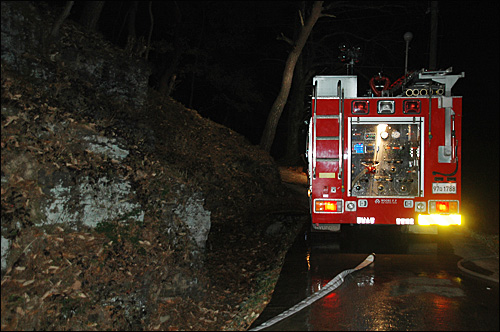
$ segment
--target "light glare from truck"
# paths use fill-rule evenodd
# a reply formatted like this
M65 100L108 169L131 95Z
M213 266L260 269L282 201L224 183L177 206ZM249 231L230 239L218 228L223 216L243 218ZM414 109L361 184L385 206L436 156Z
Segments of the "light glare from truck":
M437 214L432 214L426 215L418 214L418 225L423 226L437 225L442 226L461 225L461 214L451 214L447 215Z

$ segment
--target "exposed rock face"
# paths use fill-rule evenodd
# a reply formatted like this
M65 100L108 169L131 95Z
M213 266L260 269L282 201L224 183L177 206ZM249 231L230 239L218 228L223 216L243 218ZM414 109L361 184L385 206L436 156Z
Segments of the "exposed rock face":
M53 96L52 87L56 87L57 106L52 99L38 106L2 105L2 119L4 127L13 128L22 122L28 128L9 137L15 140L15 146L2 153L2 192L14 198L11 188L20 183L29 182L40 195L25 197L24 206L26 217L22 220L2 216L1 261L2 275L8 265L8 259L12 242L23 229L30 226L62 225L73 230L81 230L87 227L93 228L114 221L126 223L144 223L147 200L138 197L137 182L151 176L146 169L137 168L137 156L151 150L153 136L147 128L134 128L134 123L121 122L121 131L129 135L125 139L117 130L97 130L95 124L82 122L81 116L106 121L115 106L125 105L133 110L144 106L147 97L149 69L145 62L125 56L123 51L105 41L96 34L84 34L71 23L63 25L60 38L54 45L47 45L45 40L52 23L49 16L41 18L36 7L31 2L1 2L1 51L2 67L27 78ZM210 212L203 208L204 200L202 192L194 193L182 185L183 190L172 191L174 204L161 205L165 226L162 231L168 232L173 244L178 244L177 234L189 231L195 252L204 248L210 228ZM190 258L200 259L200 255L194 254ZM137 147L138 140L147 144ZM83 85L88 90L78 91ZM175 210L177 221L172 218ZM40 101L24 102L35 104Z
M180 205L173 211L180 219L185 221L190 231L192 237L200 249L204 249L206 244L211 225L210 218L210 211L205 210L203 197L201 193L196 193L188 199L185 205Z
M96 183L90 182L88 177L84 177L80 179L81 183L76 186L65 186L61 183L50 189L52 199L49 199L45 208L46 224L64 223L74 227L80 225L95 227L99 224L111 220L124 219L144 222L144 213L138 203L128 198L134 195L130 183L121 179L117 178L112 179L105 177L98 178Z
M1 236L1 268L3 272L6 269L7 265L7 257L9 253L9 250L11 245L11 241Z

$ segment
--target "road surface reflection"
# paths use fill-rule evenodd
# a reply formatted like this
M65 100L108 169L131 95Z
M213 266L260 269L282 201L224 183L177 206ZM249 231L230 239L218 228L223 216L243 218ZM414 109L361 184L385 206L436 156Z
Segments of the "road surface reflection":
M251 327L256 327L318 291L342 271L353 268L374 251L377 255L373 264L346 277L344 283L334 291L293 316L266 329L270 331L282 330L286 331L301 330L315 331L330 330L498 330L498 290L488 290L477 283L463 280L455 264L461 258L456 256L447 241L434 237L399 237L395 240L386 234L368 233L328 237L321 239L298 239L289 251L271 302Z

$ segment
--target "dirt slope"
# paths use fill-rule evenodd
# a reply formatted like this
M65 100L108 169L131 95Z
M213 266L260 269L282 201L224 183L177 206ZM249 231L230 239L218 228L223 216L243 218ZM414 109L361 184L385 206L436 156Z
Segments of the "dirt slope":
M132 103L100 94L99 89L104 83L92 77L83 77L70 67L69 62L27 50L24 54L30 64L45 71L43 77L30 76L31 67L22 73L2 61L1 165L2 169L2 255L5 241L10 251L6 271L2 274L1 315L1 330L244 330L251 324L269 300L287 249L307 217L307 208L299 197L282 183L277 166L271 157L237 133L205 118L174 100L160 96L154 91L148 89L146 103ZM64 224L40 224L43 203L61 176L70 181L84 176L94 180L107 174L131 181L134 195L144 213L143 221L123 223L118 220L110 220L95 227L72 228ZM206 248L200 252L189 239L188 231L172 210L186 203L193 193L202 193L205 209L210 212L211 226ZM108 52L107 62L124 58L121 51L99 40L99 35L87 35L75 23L69 22L61 28L64 42L82 49L89 49L98 43L100 52ZM130 152L123 161L93 153L82 145L82 132L118 140Z

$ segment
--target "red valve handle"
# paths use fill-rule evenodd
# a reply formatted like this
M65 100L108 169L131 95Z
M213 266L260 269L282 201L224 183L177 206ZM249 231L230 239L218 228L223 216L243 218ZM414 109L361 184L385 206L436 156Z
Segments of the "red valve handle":
M381 92L384 90L386 90L389 88L390 82L389 78L381 76L375 76L371 78L369 84L372 90L376 96L381 96ZM376 81L385 83L382 89L383 90L378 90L375 85L375 83Z

